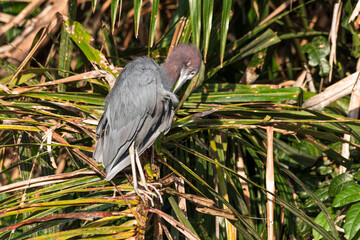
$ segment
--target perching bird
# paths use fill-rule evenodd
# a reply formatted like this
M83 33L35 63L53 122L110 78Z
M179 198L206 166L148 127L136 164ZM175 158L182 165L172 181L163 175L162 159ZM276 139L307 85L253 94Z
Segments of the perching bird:
M146 57L139 57L127 64L118 77L112 89L106 98L105 110L98 124L96 133L99 137L93 156L97 162L101 162L106 169L106 180L109 181L118 173L131 164L133 176L133 184L135 192L144 200L141 194L145 194L153 203L151 196L157 196L149 190L142 168L139 157L143 152L153 144L158 136L162 133L166 134L169 130L174 114L174 107L178 102L176 95L174 94L184 83L197 75L200 69L202 58L198 49L191 45L187 44L181 44L173 49L163 65L159 66L153 59ZM140 174L141 182L137 182L136 166ZM161 195L153 185L154 190L162 202ZM146 190L139 189L138 184L142 185Z

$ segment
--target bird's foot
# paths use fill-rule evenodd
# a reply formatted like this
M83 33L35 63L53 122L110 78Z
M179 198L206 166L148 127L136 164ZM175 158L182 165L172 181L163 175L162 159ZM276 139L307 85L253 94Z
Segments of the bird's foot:
M144 203L146 203L145 199L143 195L145 195L147 198L148 199L150 200L152 208L153 207L154 207L153 195L152 197L149 193L153 194L154 193L144 190L136 188L138 189L135 189L134 187L134 192L141 198Z
M159 190L158 191L158 187L162 187L162 184L157 182L150 183L144 182L146 183L140 182L139 181L139 185L143 186L146 189L147 193L153 197L157 197L160 201L161 204L163 204L163 200ZM149 189L149 185L151 187L154 192L153 192Z
M158 191L157 187L161 187L163 185L160 183L147 183L139 182L136 184L134 184L134 191L127 193L130 194L134 192L141 198L144 203L146 203L144 196L144 195L150 200L152 208L153 206L154 208L154 198L158 198L159 199L161 204L163 204L163 200L159 190ZM143 187L143 189L138 188L137 185L139 185ZM150 185L151 191L149 188Z

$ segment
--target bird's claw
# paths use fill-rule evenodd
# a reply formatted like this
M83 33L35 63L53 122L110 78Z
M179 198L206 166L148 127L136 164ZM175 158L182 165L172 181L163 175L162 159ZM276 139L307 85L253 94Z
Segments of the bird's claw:
M160 187L163 185L160 183L148 183L138 182L139 186L140 185L145 189L134 188L134 192L141 198L144 203L146 202L143 196L144 195L150 200L152 208L153 206L154 208L154 202L153 198L159 198L161 204L163 204L163 200L159 190L158 190L156 186L157 184L159 188ZM148 186L150 186L154 192L151 191Z
M137 148L135 148L134 142L130 145L129 150L129 154L131 162L133 177L133 183L134 189L137 195L139 195L145 204L146 203L143 196L144 194L151 201L151 205L154 206L154 202L153 198L158 197L161 203L162 204L163 204L163 200L159 191L155 186L155 185L159 185L161 187L162 185L158 183L147 183L142 167ZM137 181L137 171L136 167L138 168L140 179L142 181ZM144 189L139 189L137 185L141 185ZM150 190L148 186L152 186L152 190ZM154 189L155 193L151 191Z
M146 190L148 194L154 197L158 197L160 201L161 204L163 204L163 200L159 190L158 191L157 187L162 187L162 184L160 183L155 182L153 183L145 183L139 182L139 185L143 186ZM151 187L154 192L151 191L148 187L148 186L152 186ZM157 185L159 186L156 186Z
M145 200L143 196L144 194L147 198L148 199L149 199L151 203L151 206L154 207L154 205L153 196L148 195L151 194L151 195L154 193L145 190L137 189L136 188L135 192L142 200L145 204Z

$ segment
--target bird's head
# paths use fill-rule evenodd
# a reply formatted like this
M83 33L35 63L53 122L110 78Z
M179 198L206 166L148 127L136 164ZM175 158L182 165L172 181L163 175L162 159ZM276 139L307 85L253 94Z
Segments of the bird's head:
M202 60L202 56L197 48L189 44L181 44L176 46L168 57L166 63L168 67L174 69L175 75L175 79L176 83L172 91L175 92L180 89L181 86L188 80L190 80L195 77L198 73L200 69ZM172 68L175 66L176 64L176 68ZM172 64L173 66L168 66Z

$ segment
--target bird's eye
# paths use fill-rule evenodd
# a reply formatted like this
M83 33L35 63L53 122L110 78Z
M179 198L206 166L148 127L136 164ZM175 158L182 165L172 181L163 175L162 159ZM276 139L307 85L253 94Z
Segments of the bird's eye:
M194 74L195 76L195 71L193 71L189 74L193 76Z

